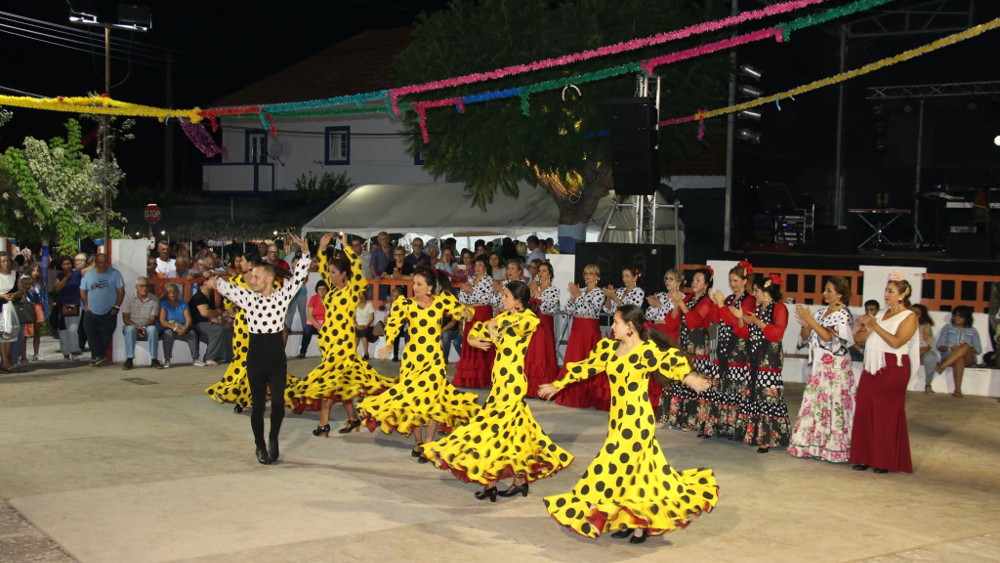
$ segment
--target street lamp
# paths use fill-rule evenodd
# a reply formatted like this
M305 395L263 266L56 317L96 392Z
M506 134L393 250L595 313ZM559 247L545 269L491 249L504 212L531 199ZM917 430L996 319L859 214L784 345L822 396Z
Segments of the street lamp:
M110 98L110 34L112 28L134 31L148 31L152 26L151 15L148 7L126 4L118 4L118 22L110 21L111 3L106 1L98 3L91 0L66 0L70 7L69 21L83 25L95 26L104 28L105 65L104 72L105 85L104 94ZM111 166L110 143L110 115L104 115L101 120L102 160L104 165L103 224L104 245L107 245L110 238L109 223L110 195L109 176L108 172Z

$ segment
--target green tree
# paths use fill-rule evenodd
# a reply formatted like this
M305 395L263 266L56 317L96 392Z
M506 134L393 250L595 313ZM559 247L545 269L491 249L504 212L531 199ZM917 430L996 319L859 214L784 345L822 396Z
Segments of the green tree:
M432 175L465 182L473 204L487 211L497 190L516 198L520 181L548 190L560 211L560 224L580 227L591 218L600 199L612 189L609 137L584 134L610 129L610 99L633 97L637 82L633 74L580 85L580 92L555 90L530 95L530 117L523 116L520 99L514 98L469 105L462 116L452 109L431 109L428 115L430 144L422 143L418 117L409 111L403 118L412 137L411 152L419 152ZM451 9L419 19L412 44L396 58L395 67L403 83L420 83L563 55L644 37L724 16L730 2L717 0L637 0L626 2L607 0L569 0L546 2L535 0L457 0ZM662 103L670 115L690 114L699 108L710 108L724 100L727 89L728 64L724 54L671 64L657 69L663 84ZM695 38L549 70L405 98L404 102L426 100L497 90L568 77L636 61L717 39L707 34ZM682 158L701 151L692 126L661 129L659 138L661 169L665 174Z
M67 253L75 250L77 239L87 236L100 236L103 232L103 202L104 185L98 181L110 173L112 194L122 176L115 166L111 172L82 152L80 124L71 118L66 124L66 138L55 138L47 142L29 137L25 138L23 147L9 147L0 157L0 232L8 236L25 239L54 239L59 252ZM112 236L121 236L119 229ZM118 214L112 213L113 218L121 218Z

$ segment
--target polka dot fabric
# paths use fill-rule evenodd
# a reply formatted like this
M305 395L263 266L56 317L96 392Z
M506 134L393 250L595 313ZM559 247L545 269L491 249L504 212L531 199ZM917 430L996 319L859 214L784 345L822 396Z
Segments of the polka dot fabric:
M247 378L247 352L249 344L249 332L246 320L246 315L243 309L238 308L234 317L234 336L232 346L233 358L219 382L204 391L215 401L221 403L233 403L248 409L251 405L250 387ZM231 284L250 290L241 273L231 279ZM290 386L298 383L300 379L288 374L285 385ZM275 289L280 286L276 284Z
M687 525L693 517L712 510L718 500L718 486L712 470L703 468L678 471L667 462L655 438L655 420L647 393L649 372L658 371L669 379L680 380L690 371L687 361L677 350L662 350L647 340L620 357L616 355L618 342L604 338L586 360L571 364L566 376L554 384L559 388L602 372L607 373L612 388L612 399L608 435L599 453L570 492L543 498L550 515L572 531L593 538L603 533L630 528L645 528L650 535L659 535Z
M247 321L250 332L256 334L279 333L283 331L285 317L290 301L297 293L302 284L308 276L311 263L311 255L305 254L298 260L292 279L266 296L246 288L235 285L226 280L218 278L217 289L219 293L233 302L247 312Z
M350 248L346 248L345 253L351 265L352 276L345 288L337 288L330 283L325 257L321 254L318 266L331 288L324 298L325 312L324 322L319 331L319 344L322 354L322 362L297 384L286 388L286 403L292 404L292 410L297 413L309 410L319 410L323 399L327 399L337 402L348 402L361 395L376 394L389 387L395 381L379 374L357 355L357 340L354 328L355 313L362 296L368 289L368 283L361 271L361 262Z
M461 317L465 308L450 294L444 293L436 296L428 308L422 308L413 299L401 298L395 301L385 329L386 342L391 342L397 337L403 322L408 324L408 341L403 353L398 382L379 395L365 397L357 405L371 432L380 429L387 434L395 431L408 436L415 427L427 426L432 421L440 422L445 430L462 425L477 414L480 407L475 402L477 395L460 391L448 382L441 344L442 316Z
M493 342L497 352L497 359L493 367L493 388L485 405L474 419L467 424L458 428L448 436L423 446L424 455L441 469L448 470L464 482L474 481L486 485L490 482L517 476L532 481L552 475L570 464L573 459L572 455L551 441L534 419L524 400L528 381L524 371L525 354L530 340L539 325L539 319L532 311L519 313L505 312L497 316L498 336ZM471 338L490 339L485 323L475 323L470 333Z

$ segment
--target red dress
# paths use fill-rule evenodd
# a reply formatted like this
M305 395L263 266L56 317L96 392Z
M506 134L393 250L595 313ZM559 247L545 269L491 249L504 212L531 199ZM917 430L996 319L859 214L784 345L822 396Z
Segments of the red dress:
M855 412L852 430L849 463L867 465L873 468L909 473L913 471L908 439L908 430L905 409L905 401L907 386L911 373L909 356L903 355L899 362L896 355L887 353L885 357L885 367L873 375L866 370L862 372L855 398ZM875 334L870 338L879 338Z
M538 315L540 323L537 329L531 338L525 360L525 366L528 385L526 396L531 397L538 397L537 390L541 384L554 382L558 377L559 367L556 360L554 328L554 321L552 315L542 313Z

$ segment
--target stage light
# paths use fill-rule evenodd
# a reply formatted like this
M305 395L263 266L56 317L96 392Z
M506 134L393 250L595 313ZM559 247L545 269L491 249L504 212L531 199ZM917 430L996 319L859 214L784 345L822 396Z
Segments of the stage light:
M750 141L756 144L759 144L761 139L761 133L747 128L742 128L737 131L736 135L738 139Z
M748 109L739 111L737 115L742 118L755 120L756 121L760 121L762 118L762 114L759 110Z
M748 77L756 81L760 80L762 76L762 72L753 67L749 65L741 65L739 68L739 73L744 76Z
M741 84L738 88L738 91L745 96L751 98L757 98L763 95L763 91L753 86L745 84Z
M994 143L996 146L1000 146L1000 135L997 135L994 139Z

